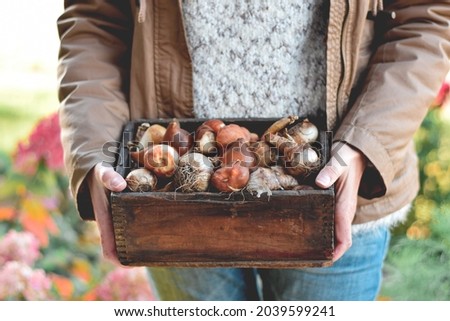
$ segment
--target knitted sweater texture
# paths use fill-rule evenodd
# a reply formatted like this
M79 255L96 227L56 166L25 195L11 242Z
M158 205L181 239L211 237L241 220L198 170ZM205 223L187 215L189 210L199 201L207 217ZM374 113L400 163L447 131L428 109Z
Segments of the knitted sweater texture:
M194 114L200 118L257 117L280 117L290 114L324 118L326 63L326 9L323 1L313 0L298 1L286 0L183 0L182 4L189 49L193 63L194 91Z

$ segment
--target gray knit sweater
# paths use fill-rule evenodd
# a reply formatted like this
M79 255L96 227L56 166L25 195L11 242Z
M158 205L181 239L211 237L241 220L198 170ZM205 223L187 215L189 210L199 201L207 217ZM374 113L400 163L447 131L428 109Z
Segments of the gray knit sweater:
M306 115L312 117L323 117L325 100L326 58L326 41L327 11L324 5L325 0L307 0L301 1L281 0L182 0L189 49L193 63L194 89L194 110L196 117L202 118L251 117L279 117L290 114Z

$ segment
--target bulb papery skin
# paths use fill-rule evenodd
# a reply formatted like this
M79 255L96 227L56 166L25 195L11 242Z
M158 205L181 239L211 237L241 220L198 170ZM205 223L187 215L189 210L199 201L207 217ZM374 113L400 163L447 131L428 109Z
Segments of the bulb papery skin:
M230 124L221 128L217 134L216 140L219 150L224 151L232 144L240 139L244 142L250 142L250 132L246 128L239 126L235 124Z
M132 170L127 176L126 180L128 188L132 191L137 192L146 192L153 191L156 187L157 183L157 179L155 175L149 170L144 168L140 168Z
M316 141L318 137L319 133L318 128L306 118L301 122L295 125L288 130L288 134L292 137L295 142L300 145L305 144L312 143Z
M201 125L205 125L211 128L215 134L217 134L221 128L222 128L226 126L224 122L222 120L216 119L211 119L206 121Z
M150 146L144 155L144 159L143 166L151 171L160 177L171 177L175 172L179 159L179 155L177 151L171 146L163 144L156 145Z
M291 149L285 151L285 168L287 173L294 176L305 176L314 171L318 169L320 165L320 158L316 150L308 145L303 145L295 148Z
M222 192L234 192L239 191L244 188L247 184L249 180L250 175L250 171L248 167L242 166L237 162L231 166L223 167L215 171L211 178L211 184L217 189Z
M163 141L163 138L166 132L166 128L161 125L157 124L156 124L149 126L142 135L143 136L139 139L139 143L142 149L150 146L148 145L159 144ZM143 125L147 123L145 123L140 126L140 128L144 128L149 124L145 125Z
M256 163L255 166L260 167L269 167L275 164L278 157L278 152L277 148L274 147L263 141L259 141L254 143L250 146L250 148L254 154L256 159Z
M192 149L193 145L193 139L192 135L188 132L180 127L180 122L176 119L175 119L167 125L167 129L163 138L163 143L166 143L171 146L175 148L179 155L181 156L188 152Z
M226 166L230 166L237 162L241 165L246 167L253 168L256 164L257 160L256 156L250 147L249 143L245 142L241 139L229 145L227 149L224 153L222 159L222 167Z
M218 149L217 150L216 135L212 128L208 126L203 124L196 130L195 137L196 137L195 144L198 151L203 154L207 155L211 155L217 153Z

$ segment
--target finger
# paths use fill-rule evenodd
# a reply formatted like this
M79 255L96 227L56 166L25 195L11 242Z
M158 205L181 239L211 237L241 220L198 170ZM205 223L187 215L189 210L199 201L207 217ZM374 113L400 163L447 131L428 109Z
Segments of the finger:
M343 166L334 158L336 157L332 157L331 159L324 167L319 173L316 178L316 183L319 187L326 188L330 187L331 185L335 183L338 178L343 174L346 169L347 168Z
M110 261L116 264L120 264L117 257L117 253L115 243L115 237L114 235L112 218L109 212L109 204L107 195L104 189L101 185L92 185L91 188L91 196L95 217L100 234L101 242L102 246L103 256Z
M338 184L336 195L335 224L335 249L333 255L333 261L337 261L352 245L352 240L351 227L356 211L357 189L357 185L350 180L343 184Z
M342 257L347 250L351 247L352 243L351 225L353 217L354 217L354 213L348 212L343 213L342 211L336 211L335 228L335 248L333 254L333 261L336 261Z
M335 262L339 260L346 252L351 246L351 238L350 236L350 240L346 240L345 242L337 243L333 253L333 259L332 257L333 262Z
M110 191L119 192L125 189L127 185L127 184L124 178L119 174L111 167L104 166L101 164L97 164L96 167L98 167L96 171L98 180Z
M96 222L99 230L103 254L106 259L117 265L121 265L118 259L116 248L112 217L110 213L110 207L108 195L110 191L106 191L101 181L102 176L109 172L106 167L105 167L100 163L94 167L93 175L88 175L88 180L92 203ZM114 169L110 168L108 169L112 170Z

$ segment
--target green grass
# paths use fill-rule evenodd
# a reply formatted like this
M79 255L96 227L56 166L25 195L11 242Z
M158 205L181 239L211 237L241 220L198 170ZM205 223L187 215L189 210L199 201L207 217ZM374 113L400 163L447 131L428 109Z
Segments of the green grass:
M0 151L10 152L14 151L16 145L18 140L26 138L36 123L40 118L49 114L57 110L58 106L56 91L34 91L17 89L5 90L0 88L0 134L2 138L0 141Z

